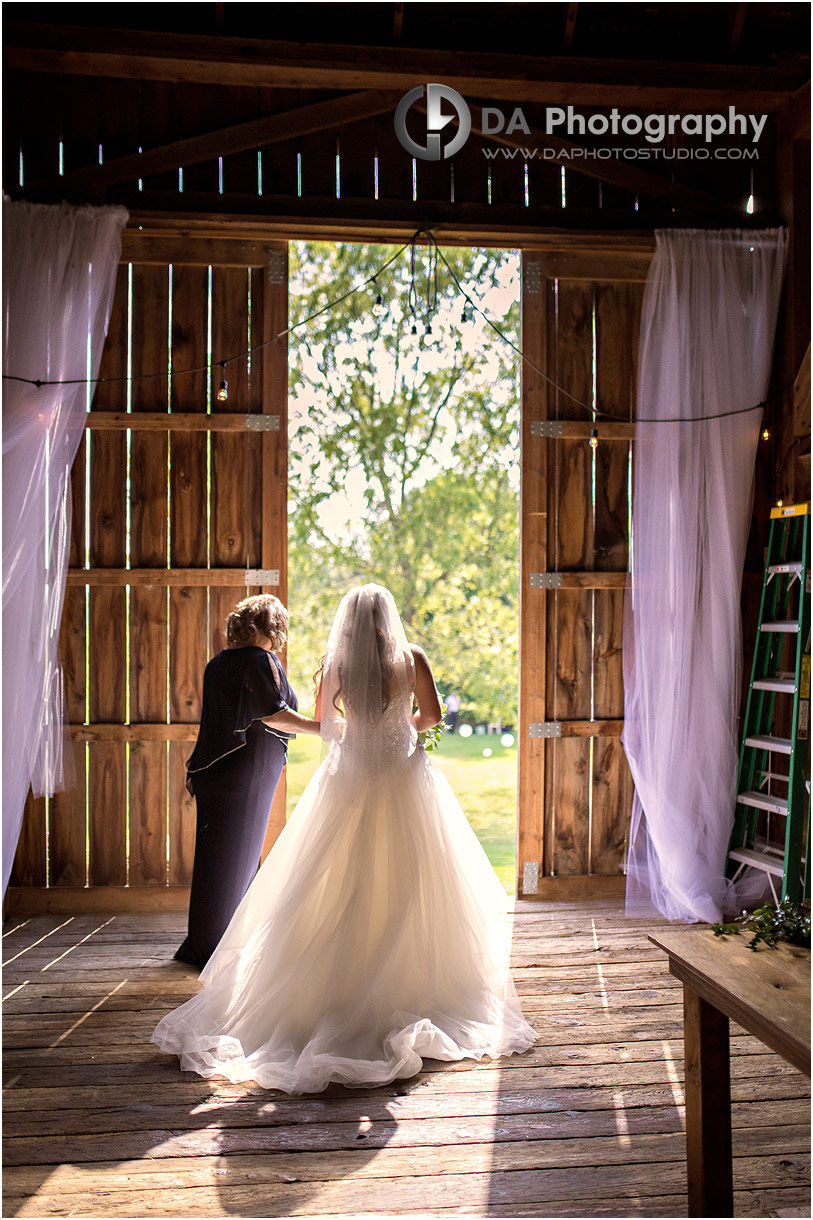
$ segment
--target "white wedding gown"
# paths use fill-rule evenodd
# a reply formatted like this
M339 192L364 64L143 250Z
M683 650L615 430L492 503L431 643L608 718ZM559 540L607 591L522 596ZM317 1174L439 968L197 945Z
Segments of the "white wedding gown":
M295 1093L320 1091L332 1081L352 1086L376 1086L419 1072L424 1057L443 1060L503 1055L528 1049L536 1036L522 1015L507 963L507 897L449 785L416 742L408 697L392 701L383 715L383 755L358 778L364 743L349 719L344 743L335 743L310 782L274 848L264 862L201 977L202 990L159 1022L152 1039L163 1051L180 1055L182 1069Z

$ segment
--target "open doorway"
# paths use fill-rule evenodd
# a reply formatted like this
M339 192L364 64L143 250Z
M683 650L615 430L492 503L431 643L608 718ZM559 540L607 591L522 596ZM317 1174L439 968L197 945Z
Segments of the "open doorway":
M520 252L472 248L399 247L348 243L300 242L290 244L290 321L293 326L335 300L340 302L295 332L289 355L289 672L299 693L309 692L339 598L353 584L375 579L393 590L408 635L429 654L452 731L445 731L433 758L447 776L508 893L515 892L516 836L520 393L519 346ZM300 738L290 749L287 804L291 810L319 760L319 742Z

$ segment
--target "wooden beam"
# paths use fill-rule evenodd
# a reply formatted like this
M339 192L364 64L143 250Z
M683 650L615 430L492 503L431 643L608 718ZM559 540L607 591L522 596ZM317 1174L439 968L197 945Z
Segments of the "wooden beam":
M198 734L198 724L143 723L129 724L70 724L65 726L73 743L100 742L196 742Z
M565 589L626 589L627 577L627 571L561 571L563 572L531 573L531 588L540 590L560 588ZM556 583L533 583L534 578L541 575Z
M8 887L5 908L8 915L27 916L42 914L84 914L158 912L186 912L189 904L190 887L173 885L113 886L100 885L87 887L54 886L50 887Z
M119 431L123 430L156 432L187 432L191 431L244 433L250 431L278 430L279 421L276 417L277 428L267 429L261 426L269 418L261 414L233 414L229 413L207 414L156 412L113 412L91 411L86 418L86 428L97 431Z
M559 736L563 738L595 738L620 737L623 731L624 725L624 719L606 719L604 720L566 720L554 722L561 726Z
M286 232L287 220L281 225L272 215L248 216L211 212L200 215L194 212L152 211L137 207L130 212L127 232L132 231L135 239L148 241L154 238L177 239L179 243L192 237L196 240L232 237L253 242L267 243L278 239L278 234ZM580 257L584 266L586 255L591 267L600 265L604 256L613 261L629 256L631 272L638 266L638 260L650 260L657 245L653 233L647 229L575 229L552 226L533 233L532 249L554 256ZM436 239L452 240L456 231L451 227L442 226L432 217L432 232ZM416 238L418 245L427 245L426 234ZM577 275L575 261L568 273ZM413 235L415 229L405 229L405 235Z
M238 225L264 224L269 236L291 240L306 238L391 242L409 241L417 229L430 228L439 243L533 248L546 243L549 235L582 232L594 233L603 227L647 248L655 228L718 226L721 218L667 208L649 211L581 209L515 204L492 207L486 204L437 201L338 199L332 196L301 198L242 194L224 195L204 193L140 192L113 188L108 202L123 204L131 213L168 219L174 216L186 223L196 215L210 224L228 222ZM775 219L765 214L756 217L743 213L736 223L741 228L762 227ZM31 191L9 191L13 197L32 198Z
M70 193L82 190L96 190L227 156L344 125L394 110L398 99L397 95L375 91L355 93L208 132L137 153L115 158L100 165L93 165L31 184L31 190L59 190Z
M583 875L540 876L538 883L538 892L530 895L524 893L521 898L532 901L558 901L565 902L589 899L623 898L626 891L626 876L622 874L606 875L589 874Z
M165 266L171 263L188 266L241 267L264 267L268 261L269 249L267 242L261 240L248 240L226 233L189 240L195 235L188 232L169 235L144 233L131 225L122 232L122 249L120 262Z
M636 432L635 421L611 421L597 420L594 426L593 420L538 421L537 427L543 427L546 431L532 434L542 436L548 439L589 439L595 426L598 435L599 442L634 439Z
M67 573L67 583L68 587L85 586L113 588L129 586L147 587L236 587L271 586L272 582L267 579L259 579L269 574L261 569L223 568L200 569L182 568L134 568L88 568L70 568Z
M6 67L16 70L239 86L316 89L381 89L401 91L439 79L466 95L501 100L563 104L670 107L684 112L714 108L734 102L744 109L761 112L774 110L787 92L798 88L810 72L802 57L771 66L693 63L481 53L392 47L352 46L13 22L4 26Z

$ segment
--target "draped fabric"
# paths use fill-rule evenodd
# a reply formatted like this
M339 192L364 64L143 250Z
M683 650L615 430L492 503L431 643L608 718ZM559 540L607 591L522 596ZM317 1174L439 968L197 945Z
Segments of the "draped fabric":
M752 872L735 891L724 875L736 793L737 744L736 727L742 680L741 579L751 515L754 469L762 412L757 406L766 396L786 251L786 234L780 229L757 232L674 230L660 232L644 295L638 375L638 417L645 419L697 418L744 409L744 413L702 422L637 424L628 597L624 625L625 727L623 741L635 784L628 862L627 913L657 910L669 919L715 921L763 887L764 875Z
M3 200L3 277L4 376L44 381L76 380L76 384L31 386L20 381L4 380L3 440L3 891L7 885L30 785L35 795L50 794L71 783L72 773L64 770L62 740L64 716L58 646L70 537L70 470L83 433L92 387L88 382L97 376L110 313L121 246L121 231L128 217L124 209L40 205Z

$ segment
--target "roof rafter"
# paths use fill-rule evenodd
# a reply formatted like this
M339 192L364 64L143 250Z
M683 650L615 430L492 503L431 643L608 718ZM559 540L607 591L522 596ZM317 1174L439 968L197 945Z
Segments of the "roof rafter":
M531 103L633 106L655 104L684 110L708 108L735 103L764 111L774 110L809 74L801 60L769 66L670 62L463 52L394 47L346 46L35 24L6 21L4 29L6 66L10 69L212 84L317 89L403 89L438 79L470 96Z

